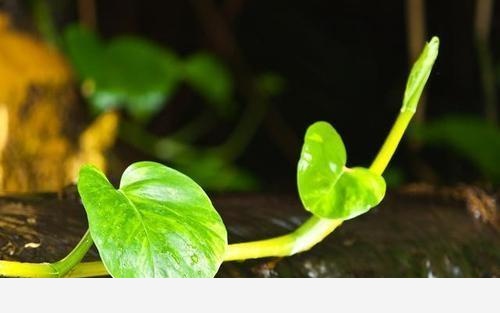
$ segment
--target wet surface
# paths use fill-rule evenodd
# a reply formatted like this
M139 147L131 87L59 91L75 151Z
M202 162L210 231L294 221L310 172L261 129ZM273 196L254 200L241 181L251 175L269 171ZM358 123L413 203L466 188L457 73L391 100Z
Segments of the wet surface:
M35 196L5 197L0 198L0 258L4 260L16 260L28 262L54 262L65 256L76 244L84 234L87 226L85 212L77 199L59 196L54 194L43 194ZM98 254L94 248L85 259L92 260L98 259Z
M453 197L440 193L420 193L408 190L390 193L379 207L364 215L345 223L331 235L309 251L285 258L272 258L224 263L217 276L222 277L500 277L500 234L498 227L497 207L490 208L488 212L490 219L486 220L471 209L467 198ZM63 257L73 248L85 231L86 220L83 208L73 193L69 192L60 196L49 194L30 197L0 197L0 259L35 262L55 261ZM222 216L228 230L230 243L266 238L284 234L294 229L308 217L295 196L247 194L243 195L222 195L213 197L214 204ZM98 255L94 247L85 260L98 260ZM462 190L459 195L467 193Z
M228 277L240 276L247 277L483 277L500 276L500 234L491 224L487 224L472 215L460 201L449 200L443 201L405 194L393 194L388 196L381 206L364 215L345 223L322 242L307 252L286 258L270 258L266 260L224 263L218 275ZM224 198L222 207L239 207L239 209L224 211L224 219L233 223L228 226L233 236L233 241L248 240L282 234L296 227L306 216L292 197L277 198L255 197L251 201L259 206L243 208L241 199Z

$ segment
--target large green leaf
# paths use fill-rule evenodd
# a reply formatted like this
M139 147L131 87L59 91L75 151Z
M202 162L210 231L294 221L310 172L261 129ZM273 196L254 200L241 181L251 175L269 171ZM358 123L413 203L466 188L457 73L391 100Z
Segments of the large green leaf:
M224 224L205 193L196 183L182 173L155 162L137 162L128 167L122 177L119 190L115 189L101 172L93 166L84 166L80 171L78 189L87 213L91 235L98 249L103 262L110 274L115 277L213 277L222 263L227 243L227 236Z
M332 126L326 122L316 122L308 128L298 165L297 177L299 194L303 204L307 210L320 217L334 219L350 219L366 212L380 202L385 194L386 186L383 177L372 172L365 168L357 167L350 169L346 167L346 151L341 138Z

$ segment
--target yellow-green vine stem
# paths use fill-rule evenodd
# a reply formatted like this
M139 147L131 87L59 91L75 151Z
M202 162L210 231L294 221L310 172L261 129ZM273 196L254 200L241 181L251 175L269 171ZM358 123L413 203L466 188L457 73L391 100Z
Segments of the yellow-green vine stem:
M280 237L252 242L233 244L229 245L225 259L226 261L235 260L241 260L254 258L288 256L300 252L308 250L316 244L321 241L338 227L344 221L338 220L326 219L312 216L294 232ZM382 175L396 150L408 125L416 110L417 105L438 53L439 41L438 37L433 37L430 42L426 44L423 51L411 70L407 83L404 96L402 108L389 134L369 169L377 174Z
M50 278L63 277L79 263L90 248L93 243L92 239L88 230L74 249L64 258L54 263L29 263L19 262L0 260L0 276L13 277L25 277Z
M400 112L391 130L384 143L370 167L370 170L380 175L382 174L389 163L392 157L395 152L402 137L414 114L414 112L410 111L406 111L404 112Z
M335 220L325 219L314 216L312 216L295 231L286 235L274 238L252 242L229 244L224 260L226 261L239 260L254 258L289 256L299 252L308 250L323 239L342 223L342 220Z
M286 235L269 239L244 243L230 244L225 257L225 261L242 260L254 258L271 257L289 256L299 252L307 251L319 242L320 242L342 224L343 220L336 220L328 219L312 216L295 231ZM370 167L370 170L377 174L382 175L394 153L415 111L404 111L399 114L385 142Z
M71 278L75 278L103 276L110 275L104 266L104 264L100 261L94 261L92 262L83 262L78 264L72 269L67 273L65 277Z

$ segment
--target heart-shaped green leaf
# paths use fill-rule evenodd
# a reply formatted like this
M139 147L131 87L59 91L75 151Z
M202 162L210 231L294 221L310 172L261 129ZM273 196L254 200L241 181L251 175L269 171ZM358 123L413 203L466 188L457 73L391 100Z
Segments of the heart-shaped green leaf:
M213 207L210 200L203 190L190 178L177 171L155 162L137 162L128 167L123 174L119 190L115 189L101 172L93 166L86 165L80 170L78 189L87 213L91 235L99 251L102 261L111 275L115 277L213 277L222 263L227 243L227 233L221 218Z
M299 194L303 204L307 210L320 217L334 219L350 219L366 212L379 203L385 195L386 185L382 176L375 174L367 169L359 167L350 169L346 167L346 151L340 136L328 122L316 122L308 128L298 165L297 177Z

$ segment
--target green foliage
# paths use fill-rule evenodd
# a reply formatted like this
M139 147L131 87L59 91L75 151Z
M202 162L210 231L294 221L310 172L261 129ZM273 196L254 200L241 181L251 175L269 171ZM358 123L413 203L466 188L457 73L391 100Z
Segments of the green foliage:
M103 76L104 68L106 64L102 62L102 52L103 45L97 36L92 32L82 27L75 25L67 27L64 35L65 39L66 51L74 68L79 75L83 79L102 80L101 76Z
M65 32L65 44L67 53L84 86L84 93L89 99L93 109L98 112L118 107L127 110L129 114L139 121L147 120L161 109L175 93L181 82L185 82L206 99L209 104L214 106L219 113L225 114L232 109L231 102L233 87L231 77L227 69L214 57L205 53L197 53L183 60L172 51L164 47L160 47L146 40L129 36L116 38L104 44L96 34L80 26L75 25L67 28Z
M193 181L188 177L175 170L154 162L137 162L128 167L122 176L119 190L115 189L101 172L93 166L82 166L78 182L78 189L88 216L90 232L106 268L113 277L213 277L222 262L227 244L226 230L222 221L205 192Z
M438 54L439 44L439 40L437 37L433 37L430 42L426 43L424 49L413 66L408 79L404 95L403 105L400 112L407 112L405 111L415 112L421 95L427 81L429 77L434 63Z
M115 103L122 103L133 116L140 120L148 119L153 114L160 110L163 104L171 98L179 82L180 74L177 57L170 51L157 47L144 40L130 37L121 37L114 40L108 45L104 56L109 67L106 72L107 76L103 82L102 89L108 94L112 94L118 98ZM100 88L96 88L93 100L97 103L103 98L98 99ZM105 102L107 97L104 97Z
M413 129L411 135L416 138L428 144L448 147L452 149L459 155L467 159L477 166L484 176L496 183L500 183L500 129L493 125L486 123L484 120L468 116L448 116L438 120L434 121Z
M94 109L99 112L120 106L125 108L130 114L138 120L146 120L161 109L162 105L172 96L180 79L180 70L177 58L172 52L158 47L147 41L138 38L128 37L119 37L107 44L103 44L95 34L81 27L74 26L67 29L65 36L68 54L77 71L87 87L87 95Z
M299 194L303 204L307 210L320 217L332 219L350 219L366 212L380 202L385 194L386 186L383 177L375 174L365 168L357 167L350 169L346 167L346 151L340 136L331 125L326 122L316 122L308 128L298 165L297 176Z
M233 85L230 74L226 68L215 58L211 55L206 53L197 53L188 57L184 63L184 74L186 82L209 102L221 115L230 114L233 108L231 104Z

